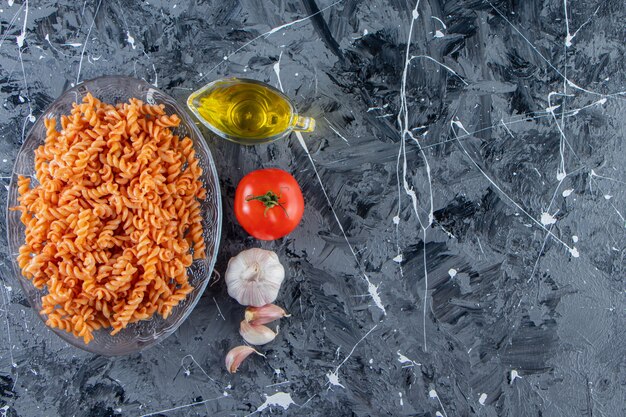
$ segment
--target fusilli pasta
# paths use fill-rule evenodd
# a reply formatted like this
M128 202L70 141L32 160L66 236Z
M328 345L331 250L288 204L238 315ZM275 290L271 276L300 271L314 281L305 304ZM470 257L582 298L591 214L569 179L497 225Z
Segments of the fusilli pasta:
M26 227L25 242L21 247L17 259L23 274L39 289L47 288L47 294L42 297L42 314L46 315L48 325L70 332L88 343L93 339L93 330L110 327L114 335L133 322L149 319L157 312L166 319L172 311L193 289L188 280L187 269L195 259L205 258L200 201L207 195L200 180L202 172L190 138L178 138L171 130L181 123L177 114L167 115L163 105L150 105L136 99L114 105L103 103L89 93L81 103L75 103L70 115L61 115L61 130L57 131L57 119L45 119L46 142L35 151L36 185L32 178L18 177L19 205L12 209L21 211L21 220Z

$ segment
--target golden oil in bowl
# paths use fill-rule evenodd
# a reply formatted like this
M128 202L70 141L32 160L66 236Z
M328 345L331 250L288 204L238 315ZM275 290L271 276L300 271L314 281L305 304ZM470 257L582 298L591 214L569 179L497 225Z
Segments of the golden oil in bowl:
M299 116L290 100L282 93L269 85L253 80L231 78L215 81L192 93L188 100L188 105L192 112L210 129L219 136L237 143L249 145L270 142L286 136L293 131L312 131L316 123L313 118Z

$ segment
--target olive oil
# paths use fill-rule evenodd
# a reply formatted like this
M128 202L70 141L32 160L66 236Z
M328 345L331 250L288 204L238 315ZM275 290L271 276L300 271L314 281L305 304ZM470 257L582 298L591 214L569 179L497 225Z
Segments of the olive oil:
M290 102L282 93L267 85L253 80L245 80L233 78L214 82L195 92L189 97L188 104L190 108L209 128L222 137L243 144L252 144L268 142L287 135L293 130L312 131L314 126L314 120L310 118L299 117Z

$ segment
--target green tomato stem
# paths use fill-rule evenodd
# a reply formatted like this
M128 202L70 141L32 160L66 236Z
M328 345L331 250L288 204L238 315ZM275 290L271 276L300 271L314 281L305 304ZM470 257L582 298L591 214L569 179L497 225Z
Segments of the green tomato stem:
M283 209L287 217L289 217L288 213L283 205L280 200L281 198L281 194L277 194L270 190L265 193L266 194L256 196L252 195L247 196L245 201L255 201L253 200L259 201L263 203L265 207L264 216L266 216L268 211L269 210L277 206Z

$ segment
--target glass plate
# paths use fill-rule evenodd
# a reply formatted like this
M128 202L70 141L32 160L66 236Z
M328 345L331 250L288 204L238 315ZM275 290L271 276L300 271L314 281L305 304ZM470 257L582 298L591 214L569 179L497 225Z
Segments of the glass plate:
M60 120L60 116L71 112L73 102L81 102L88 92L103 102L114 104L127 101L134 97L150 104L164 104L166 114L176 113L181 119L181 124L173 133L182 137L187 136L192 139L199 163L203 171L201 179L207 191L207 198L201 205L207 258L203 260L196 260L188 270L189 280L194 289L172 312L166 320L156 313L151 319L134 323L113 336L109 335L110 329L94 331L94 339L87 346L82 339L62 330L49 328L69 344L93 353L105 355L124 355L140 351L163 340L174 332L190 314L209 282L216 259L220 237L222 216L219 183L215 165L209 149L203 137L184 108L171 97L142 80L121 76L105 76L88 81L68 90L53 102L30 130L17 156L12 175L8 198L8 208L17 205L17 179L19 175L31 177L32 184L37 184L34 165L34 150L44 143L45 137L44 119L54 117ZM20 212L7 210L7 234L14 279L19 282L32 308L39 312L41 308L41 298L48 290L37 290L29 279L23 277L16 260L20 246L23 242L25 229L20 220ZM37 314L45 323L47 317Z

